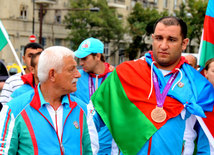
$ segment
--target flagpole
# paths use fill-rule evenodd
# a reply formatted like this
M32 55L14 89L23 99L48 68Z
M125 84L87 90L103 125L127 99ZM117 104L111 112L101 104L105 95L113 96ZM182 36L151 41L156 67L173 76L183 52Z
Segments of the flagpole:
M202 32L201 39L199 48L198 59L197 63L199 66L201 53L203 43L203 39L204 29L202 29Z
M196 117L199 122L201 126L209 141L209 142L212 146L214 149L214 139L212 135L207 127L201 117L197 116Z
M13 46L10 40L9 39L8 35L2 23L0 23L0 27L3 33L3 34L5 37L9 45L16 60L21 69L22 73L25 74L25 72L21 63L19 59Z

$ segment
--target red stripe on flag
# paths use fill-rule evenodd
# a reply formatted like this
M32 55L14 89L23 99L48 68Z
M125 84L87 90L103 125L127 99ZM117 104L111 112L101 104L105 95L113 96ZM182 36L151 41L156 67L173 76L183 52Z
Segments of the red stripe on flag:
M21 113L22 116L26 124L30 134L32 141L34 149L34 155L38 155L38 146L36 140L34 131L29 118L27 115L26 111L24 109Z
M213 29L214 22L214 18L206 15L205 17L204 24L204 33L203 40L204 40L213 44L214 44L214 27Z

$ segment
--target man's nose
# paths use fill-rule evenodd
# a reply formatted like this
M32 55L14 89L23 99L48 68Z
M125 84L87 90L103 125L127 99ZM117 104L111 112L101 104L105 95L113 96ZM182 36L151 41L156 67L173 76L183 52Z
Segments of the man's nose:
M75 76L75 78L80 78L81 76L80 72L76 69Z
M167 40L163 40L161 43L160 47L163 51L164 50L168 49L169 46Z

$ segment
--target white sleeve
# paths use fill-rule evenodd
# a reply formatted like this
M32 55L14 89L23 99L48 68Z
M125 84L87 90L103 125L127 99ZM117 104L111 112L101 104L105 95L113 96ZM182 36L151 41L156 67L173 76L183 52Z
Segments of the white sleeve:
M15 90L20 87L20 86L24 84L21 78L21 73L19 73L14 75L13 75L8 78L5 82L5 83L1 92L0 99L0 101L3 105L7 103L12 99L11 95L13 92Z
M196 117L193 115L191 115L186 121L186 125L184 135L184 139L183 137L184 143L184 149L182 153L182 155L192 155L194 151L195 144L194 142L197 136L197 134L195 130L194 131L194 126L196 122Z
M10 101L12 98L11 97L12 91L12 87L11 89L10 83L9 83L6 81L1 92L0 99L0 101L3 105Z
M87 106L87 121L89 133L91 141L92 148L93 154L94 155L96 155L98 153L99 149L99 142L98 133L94 122L93 117L96 112L91 101L90 101L88 105Z

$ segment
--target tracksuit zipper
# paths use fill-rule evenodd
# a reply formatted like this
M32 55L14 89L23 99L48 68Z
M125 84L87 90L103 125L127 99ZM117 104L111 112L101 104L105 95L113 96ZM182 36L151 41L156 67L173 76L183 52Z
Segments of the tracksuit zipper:
M62 135L61 137L61 141L60 139L58 133L59 135L58 131L57 118L57 109L55 112L55 117L56 129L56 133L60 144L60 148L61 152L62 155L65 154L64 149L62 142Z

